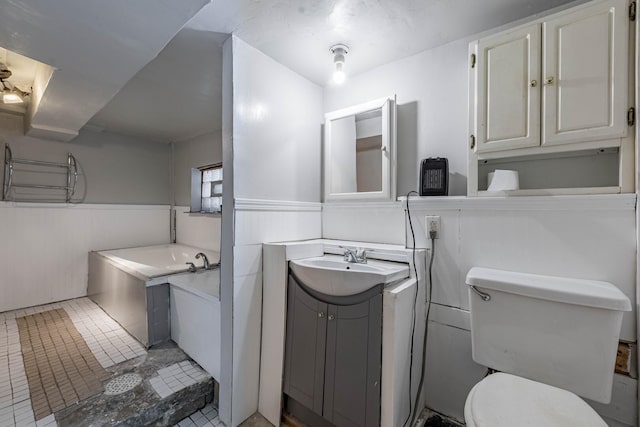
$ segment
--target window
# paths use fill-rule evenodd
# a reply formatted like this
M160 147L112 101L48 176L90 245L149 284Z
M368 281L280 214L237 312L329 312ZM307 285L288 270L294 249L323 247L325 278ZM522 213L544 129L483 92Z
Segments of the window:
M192 169L191 200L191 212L213 213L217 213L221 212L222 206L223 171L222 164L216 164Z

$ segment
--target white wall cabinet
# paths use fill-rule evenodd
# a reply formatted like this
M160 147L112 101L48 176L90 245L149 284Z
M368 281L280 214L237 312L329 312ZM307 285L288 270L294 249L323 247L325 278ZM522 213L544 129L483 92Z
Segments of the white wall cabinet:
M596 155L598 149L617 149L619 154L618 185L605 184L597 192L633 191L633 182L626 177L633 175L633 171L622 171L631 163L623 156L633 155L633 132L628 131L628 112L633 100L629 65L635 46L630 45L629 0L603 0L580 5L522 26L495 34L471 43L470 100L470 149L468 195L477 195L487 177L478 177L479 163L488 160L529 157L533 160L543 157L552 158L560 153L567 158L569 152L579 152L582 157L590 149ZM565 194L573 192L560 186L554 191Z
M542 144L562 144L624 137L627 131L628 87L628 16L626 0L612 0L570 13L560 15L543 23L543 77L543 135Z
M495 35L478 41L477 74L478 81L477 104L478 126L477 142L479 152L483 152L536 146L540 145L540 93L539 86L541 59L541 24L534 24L517 30Z

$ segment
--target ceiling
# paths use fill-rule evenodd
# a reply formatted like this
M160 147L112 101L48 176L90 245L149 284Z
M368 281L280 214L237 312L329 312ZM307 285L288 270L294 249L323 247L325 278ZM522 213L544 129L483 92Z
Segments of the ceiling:
M570 2L570 0L214 0L206 6L187 24L188 28L235 34L248 43L315 83L324 86L328 84L332 74L332 56L329 49L333 44L344 43L350 48L345 67L347 75L355 75L392 61L526 17Z
M87 122L93 127L164 141L180 141L221 128L221 45L227 34L233 33L282 64L321 86L330 84L333 58L328 48L337 43L346 43L350 48L346 63L346 74L353 76L389 62L565 4L571 0L212 0L182 0L178 2L143 0L136 1L60 0L49 2L34 0L13 0L0 3L0 46L49 65L35 71L32 100L37 107L28 119L30 135L71 140Z
M222 105L222 44L229 35L207 31L202 31L186 28L179 32L158 55L129 81L109 103L90 120L89 124L95 128L106 129L117 132L167 142L185 140L221 129Z
M178 2L151 0L113 0L109 1L93 0L12 0L0 2L0 46L48 65L36 68L30 107L26 119L29 135L69 141L74 138L82 126L111 100L116 93L139 71L155 57L184 26L209 0L182 0Z

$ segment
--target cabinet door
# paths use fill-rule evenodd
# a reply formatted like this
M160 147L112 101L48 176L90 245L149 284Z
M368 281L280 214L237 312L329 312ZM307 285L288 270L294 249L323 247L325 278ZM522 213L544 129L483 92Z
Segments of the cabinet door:
M378 427L380 422L380 390L382 347L382 295L378 294L367 301L354 305L343 306L329 305L328 311L327 334L326 363L323 417L338 427Z
M541 32L539 23L513 31L485 38L478 42L477 65L477 85L476 100L478 132L477 138L478 152L485 152L535 146L540 145L540 92L539 81L541 50Z
M543 144L549 145L618 138L626 134L626 117L628 90L628 21L626 0L613 0L566 13L543 23L544 45L543 72Z
M298 285L293 276L289 276L287 318L284 392L318 414L322 414L323 404L323 390L325 366L325 356L327 317L327 304L319 301L310 296Z

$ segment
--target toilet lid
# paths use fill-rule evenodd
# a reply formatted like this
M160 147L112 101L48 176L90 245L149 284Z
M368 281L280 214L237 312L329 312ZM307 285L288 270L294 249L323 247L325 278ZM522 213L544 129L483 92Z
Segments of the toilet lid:
M534 427L607 427L607 425L589 405L575 394L565 390L509 374L496 373L486 377L471 390L465 405L465 417L468 426L481 427L524 427L529 426Z

